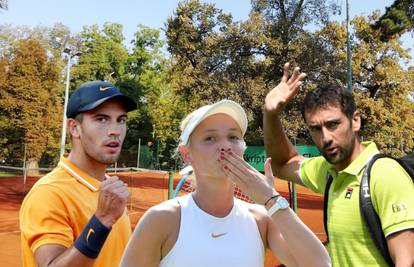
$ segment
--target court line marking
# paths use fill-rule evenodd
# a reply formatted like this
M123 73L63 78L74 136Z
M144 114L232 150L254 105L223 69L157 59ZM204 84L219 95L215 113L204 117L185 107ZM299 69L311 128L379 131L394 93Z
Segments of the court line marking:
M13 233L20 233L20 230L14 230L16 231L5 232L1 232L0 235L1 236Z
M20 217L17 217L13 218L6 218L2 219L4 218L0 219L0 223L4 221L10 221L17 220L18 222L19 218Z

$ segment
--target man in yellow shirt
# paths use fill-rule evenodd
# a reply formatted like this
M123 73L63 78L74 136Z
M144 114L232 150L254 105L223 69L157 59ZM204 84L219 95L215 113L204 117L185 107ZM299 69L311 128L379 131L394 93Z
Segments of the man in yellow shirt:
M305 74L301 72L297 67L289 79L289 64L285 64L281 83L266 95L264 111L264 139L267 153L272 159L272 167L278 177L303 185L316 192L324 193L328 177L332 176L332 183L329 188L327 206L327 227L329 238L328 251L331 257L333 266L388 266L370 235L360 212L359 188L366 165L378 151L374 142L362 142L358 136L361 125L361 116L356 106L352 93L337 85L318 87L306 95L302 103L302 114L313 141L323 156L307 159L298 155L283 129L280 116L284 108L297 94ZM382 230L386 240L391 260L398 266L414 266L414 189L412 179L396 161L386 158L377 161L371 172L370 192L373 206L381 221Z
M126 133L127 112L137 108L135 101L123 94L109 82L95 81L86 83L77 88L69 100L66 115L68 119L67 126L71 136L72 144L72 149L67 158L62 157L56 168L37 182L30 191L24 200L20 212L21 244L22 248L23 266L118 266L122 255L131 233L130 221L126 212L126 205L129 194L127 185L114 176L110 177L105 174L107 165L117 162Z

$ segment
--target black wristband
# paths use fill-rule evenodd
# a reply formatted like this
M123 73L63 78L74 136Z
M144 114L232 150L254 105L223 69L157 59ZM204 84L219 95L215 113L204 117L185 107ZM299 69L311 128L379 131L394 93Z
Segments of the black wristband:
M81 253L90 258L94 259L98 257L99 253L105 242L107 237L111 230L101 223L97 217L93 215L79 237L75 241L74 245Z
M272 195L264 204L265 207L269 202L270 201L273 199L278 198L276 197L280 196L280 194L275 194L277 195Z

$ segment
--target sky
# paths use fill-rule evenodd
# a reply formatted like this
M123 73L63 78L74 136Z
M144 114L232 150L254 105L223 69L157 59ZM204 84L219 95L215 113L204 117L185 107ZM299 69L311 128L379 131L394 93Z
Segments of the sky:
M43 0L39 1L27 0L8 0L8 10L0 12L0 25L4 23L15 25L46 26L50 26L58 22L60 22L69 27L73 33L77 33L82 30L82 26L95 24L102 25L106 22L114 22L121 23L124 27L124 32L127 43L132 39L138 25L141 24L154 28L163 28L168 17L173 15L174 10L177 6L178 0L73 0L69 1L53 0ZM250 0L205 0L204 2L214 3L219 8L225 12L233 15L234 20L243 20L247 18L250 10ZM394 0L349 0L350 14L351 19L356 15L368 15L373 11L377 9L384 13L386 7L392 4ZM402 39L404 47L414 49L414 37L410 34L405 34ZM343 7L341 16L336 16L332 19L339 20L345 20L345 0L334 0ZM411 51L412 58L414 56L414 51ZM412 60L410 65L414 65L414 60Z

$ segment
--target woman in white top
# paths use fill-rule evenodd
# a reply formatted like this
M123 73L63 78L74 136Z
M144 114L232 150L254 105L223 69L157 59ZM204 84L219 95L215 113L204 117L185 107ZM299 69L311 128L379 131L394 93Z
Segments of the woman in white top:
M316 237L302 222L288 206L286 200L278 195L273 186L273 176L268 159L265 165L265 176L250 167L242 158L245 147L243 138L247 128L246 114L240 105L230 100L223 100L212 105L203 106L187 116L181 124L182 133L180 139L179 150L184 162L192 166L196 181L196 189L193 193L164 202L149 209L140 220L128 245L121 263L121 267L128 266L153 267L159 266L178 267L258 267L264 265L265 248L269 248L277 258L287 266L330 266L330 259L324 247ZM250 204L234 198L234 181L259 204Z

